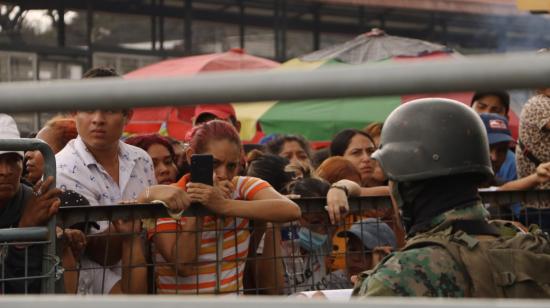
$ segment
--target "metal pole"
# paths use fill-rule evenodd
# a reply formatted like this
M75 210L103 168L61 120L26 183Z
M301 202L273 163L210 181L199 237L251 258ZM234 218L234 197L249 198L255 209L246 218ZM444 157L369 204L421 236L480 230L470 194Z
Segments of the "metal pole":
M244 2L243 0L239 0L238 2L239 6L239 45L241 49L245 49L245 7Z
M64 17L65 13L65 8L63 3L61 0L60 5L61 5L57 10L58 15L57 30L57 35L58 47L64 47L66 44L66 34L65 32L66 26Z
M358 9L358 24L359 32L362 33L366 32L367 31L366 27L367 23L366 18L366 14L365 10L366 10L365 6L360 6Z
M86 34L87 56L87 62L85 68L87 70L93 67L93 16L94 16L92 0L86 0Z
M212 73L190 77L132 80L102 78L76 81L24 82L0 84L0 106L5 113L90 109L100 109L125 108L172 105L193 105L201 103L238 102L250 102L268 100L280 100L376 96L421 93L438 93L473 90L516 89L550 87L550 55L518 54L510 55L486 56L407 63L377 63L373 65L345 66L313 71L295 70L283 71Z
M45 178L52 176L54 180L50 188L55 187L56 171L55 155L49 146L43 141L36 139L20 138L22 139L0 139L0 149L5 150L25 151L34 150L39 150L44 158L44 171L43 173ZM48 225L50 245L46 245L44 251L44 259L42 265L42 270L44 274L50 272L49 266L51 265L47 257L56 255L56 250L55 246L56 242L56 234L55 230L56 224L55 216L50 219ZM54 293L55 289L55 275L46 279L42 285L42 293ZM56 271L52 271L54 275Z
M192 0L185 0L184 3L184 53L187 55L191 55L193 50L192 43Z
M158 16L158 20L159 26L158 24L159 30L159 50L164 51L165 32L164 29L164 0L160 0L159 5L161 14Z
M156 51L157 47L157 17L156 13L158 10L157 4L156 0L151 0L151 6L153 13L151 16L150 24L151 26L150 32L151 40L151 49Z
M280 60L281 57L280 46L280 2L281 0L277 0L273 1L273 3L274 7L273 12L273 25L274 39L274 43L275 59Z
M320 33L321 15L320 10L322 5L318 4L314 4L313 7L313 50L319 50L320 48Z
M280 10L280 28L281 33L280 36L280 57L279 61L282 62L287 60L287 34L288 24L287 5L287 1L285 0L281 0L280 5L281 5Z

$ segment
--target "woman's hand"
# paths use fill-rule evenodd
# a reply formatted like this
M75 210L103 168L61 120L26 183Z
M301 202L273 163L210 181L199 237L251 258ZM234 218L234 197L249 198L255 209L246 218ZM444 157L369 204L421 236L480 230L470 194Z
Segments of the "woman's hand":
M122 234L129 235L140 233L142 229L141 222L139 219L135 220L130 220L118 219L113 221L113 225L114 227L117 232Z
M177 187L169 185L155 185L148 188L138 199L139 202L147 203L155 200L159 200L164 202L168 207L171 212L178 213L185 210L189 207L191 203L191 199L189 195L183 190Z
M86 247L87 239L86 241L86 236L82 231L75 229L64 229L63 234L68 245L71 250L74 257L76 258L81 255L84 251Z
M343 220L348 213L349 213L349 209L348 198L344 190L337 188L331 187L327 195L327 209L331 223L336 224Z
M220 188L218 183L212 186L206 184L198 183L187 183L187 192L192 202L198 202L202 204L215 213L222 215L225 215L226 211L226 201L230 199L226 197L227 192L227 188Z
M346 179L333 183L327 195L327 209L332 225L340 222L349 214L350 208L349 210L348 197L349 197L362 195L361 188L357 183Z
M21 219L19 223L19 227L25 227L42 226L46 224L52 216L56 214L60 205L60 201L59 197L62 191L54 187L50 188L54 180L52 176L50 176L44 181L41 180L36 183L33 188L33 194L25 206Z
M546 162L539 165L536 169L537 182L540 184L546 183L546 182L550 181L550 162Z
M220 181L216 181L215 179L214 183L216 187L217 187L223 192L226 199L231 199L231 197L235 189L234 185L233 185L232 181L226 180Z

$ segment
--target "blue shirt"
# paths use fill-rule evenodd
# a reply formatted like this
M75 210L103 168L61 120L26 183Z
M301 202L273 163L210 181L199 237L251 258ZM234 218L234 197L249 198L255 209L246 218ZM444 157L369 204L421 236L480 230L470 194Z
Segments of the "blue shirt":
M517 175L515 155L510 149L507 153L506 158L503 164L500 169L496 174L496 178L504 183L516 180L517 179ZM521 207L520 203L511 203L511 209L514 214L519 215Z
M506 158L503 164L500 169L496 174L496 177L504 182L504 183L512 181L517 179L516 162L515 158L515 154L513 152L509 150L507 153Z

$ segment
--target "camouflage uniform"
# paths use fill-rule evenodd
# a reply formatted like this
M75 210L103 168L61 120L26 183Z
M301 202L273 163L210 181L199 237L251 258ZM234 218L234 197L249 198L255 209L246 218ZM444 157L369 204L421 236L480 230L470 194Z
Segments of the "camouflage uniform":
M435 246L428 246L393 253L387 257L374 269L361 274L353 292L354 296L364 297L369 296L416 296L439 297L464 297L468 283L467 278L457 263L443 247ZM454 220L477 220L484 219L489 215L480 202L479 203L473 206L461 209L454 209L437 216L432 220L430 233L442 232L450 227Z

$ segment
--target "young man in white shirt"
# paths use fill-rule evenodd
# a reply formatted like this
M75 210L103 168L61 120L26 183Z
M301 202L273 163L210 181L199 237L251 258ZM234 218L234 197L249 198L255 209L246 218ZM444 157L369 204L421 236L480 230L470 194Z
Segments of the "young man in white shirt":
M57 167L57 186L63 190L72 190L87 198L91 205L111 205L126 201L149 202L156 199L179 204L182 209L190 205L187 195L177 188L161 185L148 188L156 183L152 160L146 152L139 148L124 143L119 140L122 135L124 126L132 116L132 110L87 110L74 113L78 133L78 137L70 142L56 155ZM95 233L106 236L88 237L87 254L80 263L98 268L116 264L121 260L123 236L117 236L118 228L106 221L100 221L100 230ZM120 291L132 291L118 288L121 275L120 268L113 269L104 267L102 275L97 275L97 270L82 270L80 274L79 289L82 293L116 293ZM105 68L95 68L85 73L83 78L118 77L117 73L113 70ZM143 292L145 283L139 282L137 289Z

